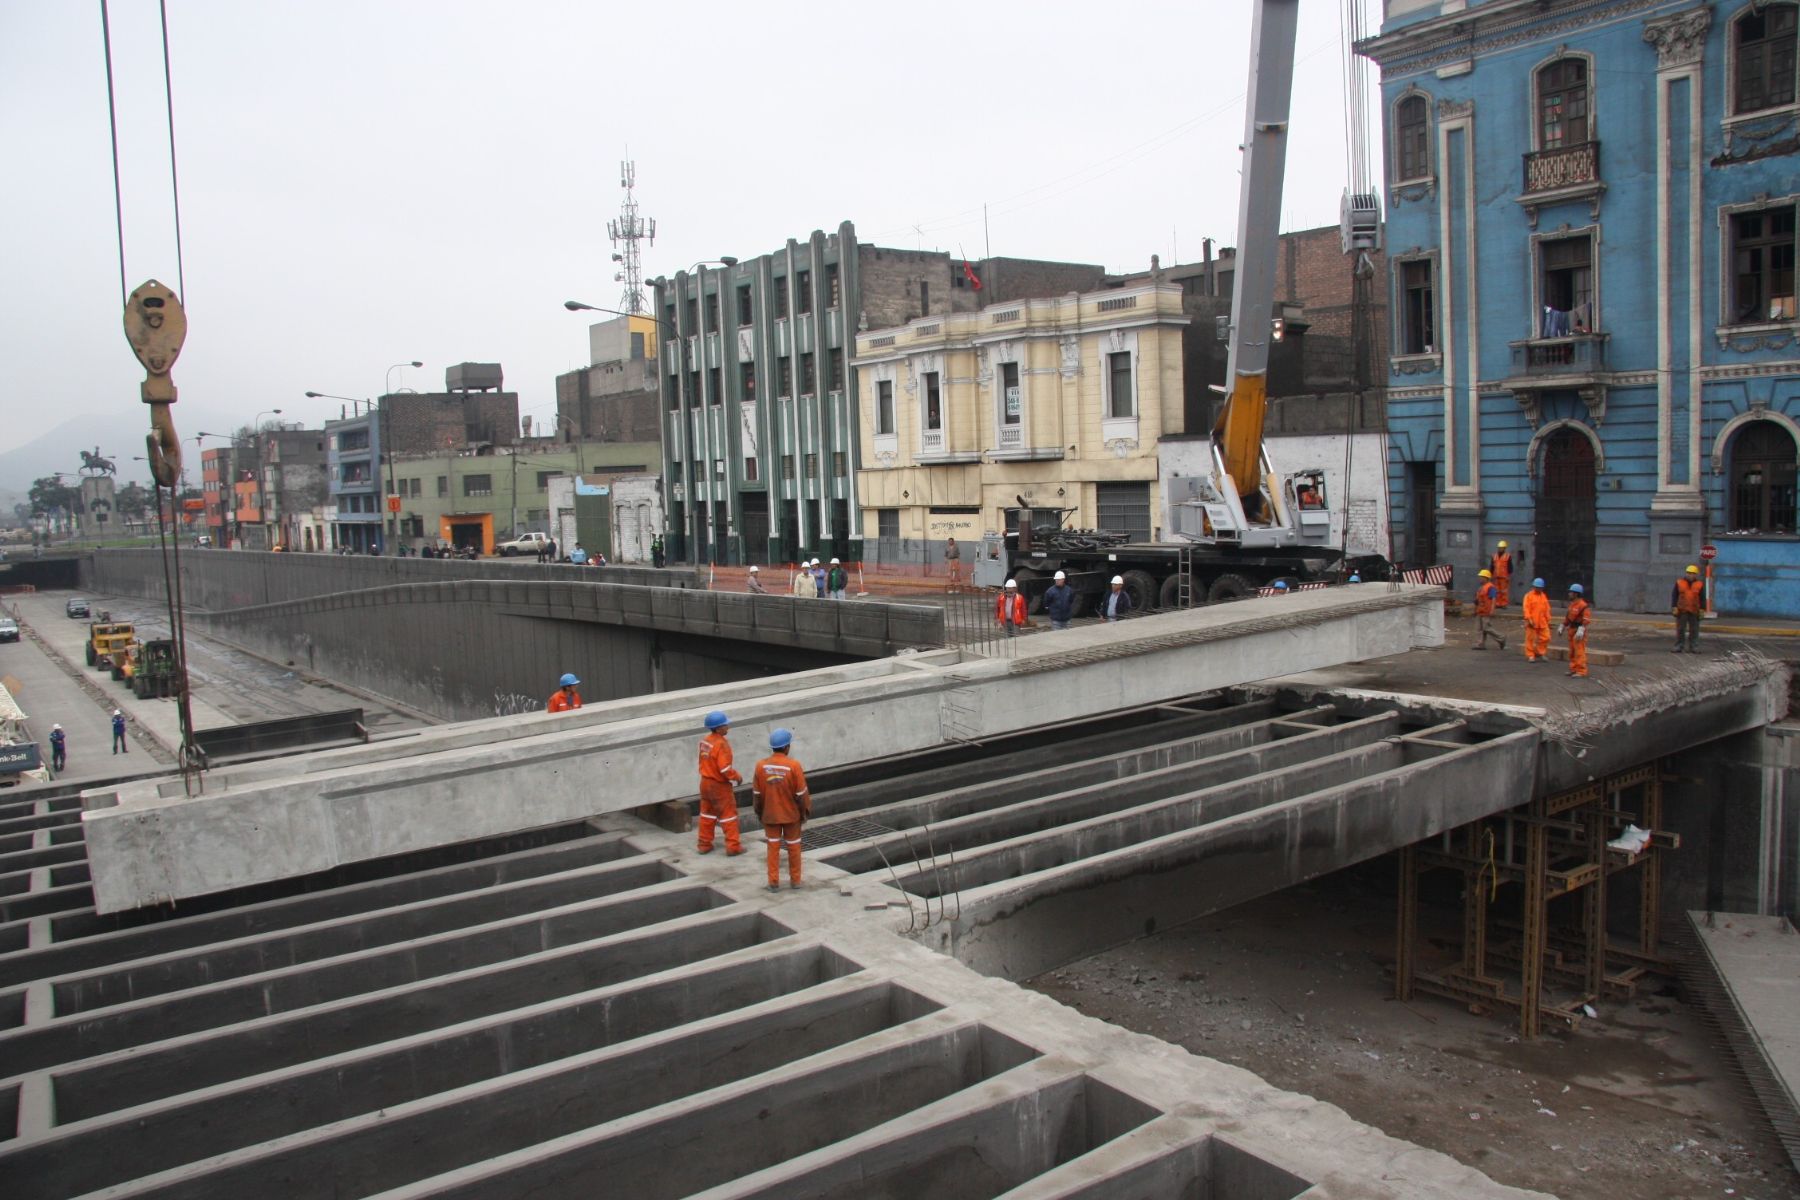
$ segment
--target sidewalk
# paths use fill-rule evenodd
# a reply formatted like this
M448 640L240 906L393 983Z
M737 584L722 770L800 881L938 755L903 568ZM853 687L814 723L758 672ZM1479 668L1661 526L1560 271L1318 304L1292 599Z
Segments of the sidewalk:
M930 574L923 568L885 568L878 571L850 563L846 568L850 576L849 596L888 597L900 598L941 595L959 590L970 591L965 572L961 589L953 588L947 574L941 566L930 568ZM701 580L711 579L710 591L747 591L748 566L715 566L697 568ZM790 595L793 567L789 564L767 564L759 567L759 577L770 594Z

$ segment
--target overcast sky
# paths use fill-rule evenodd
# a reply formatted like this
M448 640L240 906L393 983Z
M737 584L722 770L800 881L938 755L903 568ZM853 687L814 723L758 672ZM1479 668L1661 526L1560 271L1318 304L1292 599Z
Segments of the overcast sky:
M338 408L303 391L375 396L390 364L420 358L426 368L394 373L394 385L435 391L451 362L499 361L524 410L544 421L554 410L554 376L586 362L586 320L561 309L564 298L619 305L605 223L619 208L618 160L635 158L641 210L658 221L645 278L724 255L746 258L850 218L863 239L890 245L1145 267L1151 254L1198 259L1203 237L1234 242L1250 4L1234 0L1095 4L1039 0L883 5L783 2L630 5L540 0L168 0L189 336L176 372L178 428L191 438L200 412L248 420L264 409L316 424ZM0 0L0 227L6 272L0 355L8 376L0 452L73 415L92 416L102 449L128 459L145 419L136 392L142 373L123 337L99 4L72 0ZM156 2L113 0L112 41L120 124L127 282L178 282ZM1303 0L1283 229L1335 223L1346 173L1338 4Z

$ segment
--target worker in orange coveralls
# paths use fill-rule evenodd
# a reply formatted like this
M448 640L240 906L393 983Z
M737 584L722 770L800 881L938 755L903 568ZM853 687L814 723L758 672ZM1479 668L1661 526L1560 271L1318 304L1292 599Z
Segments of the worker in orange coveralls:
M572 673L565 673L560 678L558 690L552 694L547 703L547 711L552 713L581 708L583 703L580 693L576 690L581 681Z
M1482 569L1477 573L1480 580L1475 593L1475 612L1477 620L1478 641L1472 648L1485 651L1489 637L1498 641L1501 651L1506 649L1506 639L1492 629L1492 622L1497 602L1498 591L1489 569Z
M1549 643L1551 610L1543 578L1535 578L1523 601L1523 613L1525 629L1524 649L1527 662L1546 662Z
M1579 583L1570 585L1566 612L1562 628L1567 637L1570 667L1568 673L1569 677L1586 677L1588 673L1586 640L1591 619L1591 606L1585 599L1583 586Z
M1498 594L1497 606L1504 608L1510 606L1510 583L1513 563L1506 540L1500 540L1491 561L1491 569Z
M716 832L722 832L728 857L743 853L734 785L742 783L742 776L733 768L733 756L727 739L729 720L724 711L713 710L703 720L708 733L700 741L698 760L700 779L700 811L698 825L698 852L704 854L712 852Z
M778 891L782 847L786 848L791 888L799 889L802 882L802 823L811 816L811 799L802 765L788 754L793 734L785 728L778 728L770 734L771 755L758 762L753 773L753 804L764 829L767 845L768 891Z

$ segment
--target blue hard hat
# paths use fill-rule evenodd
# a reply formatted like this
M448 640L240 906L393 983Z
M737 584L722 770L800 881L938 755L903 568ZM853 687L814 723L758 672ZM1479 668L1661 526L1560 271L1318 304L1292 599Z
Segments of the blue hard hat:
M1583 586L1577 583L1578 584L1570 584L1569 591L1571 594L1580 595L1584 592Z
M1288 583L1284 580L1277 580L1273 586L1276 590L1283 591L1288 590Z
M572 673L566 673L561 676L560 685L565 687L578 686L581 681Z
M1349 578L1347 582L1352 583L1358 583L1362 582L1359 574L1352 574Z
M707 714L704 720L705 729L714 730L730 725L729 719L723 710L713 710Z
M791 743L793 736L792 732L785 728L777 728L770 733L769 742L771 749L778 750L787 748Z
M1532 585L1534 588L1543 589L1546 585L1544 579L1540 577L1533 579Z

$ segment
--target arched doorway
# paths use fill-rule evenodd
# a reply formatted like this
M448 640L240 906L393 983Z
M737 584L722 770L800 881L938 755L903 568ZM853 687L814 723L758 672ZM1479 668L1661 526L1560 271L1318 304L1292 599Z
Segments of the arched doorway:
M1598 602L1594 594L1594 570L1596 535L1596 465L1594 444L1584 432L1567 426L1552 433L1544 442L1535 501L1536 540L1533 574L1544 579L1551 597L1562 597L1570 583L1582 583L1591 601Z
M1730 481L1728 525L1733 532L1792 534L1796 529L1796 443L1786 427L1767 419L1747 422L1733 436L1730 447Z

